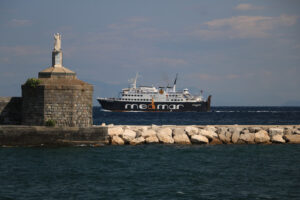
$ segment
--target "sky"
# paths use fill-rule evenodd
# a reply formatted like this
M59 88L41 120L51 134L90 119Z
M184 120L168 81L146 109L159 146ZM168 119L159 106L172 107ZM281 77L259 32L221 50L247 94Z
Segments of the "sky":
M291 105L300 106L300 1L296 0L183 0L107 0L65 1L53 0L49 1L31 0L22 1L8 0L0 0L0 96L21 96L21 86L28 78L37 77L39 72L51 65L51 54L54 42L53 34L59 32L62 36L63 65L76 72L79 79L94 85L94 105L98 105L96 101L96 97L117 97L120 91L128 85L128 80L139 73L138 85L168 86L172 84L178 72L177 89L189 88L192 93L197 94L203 89L205 97L212 94L212 106L276 106Z

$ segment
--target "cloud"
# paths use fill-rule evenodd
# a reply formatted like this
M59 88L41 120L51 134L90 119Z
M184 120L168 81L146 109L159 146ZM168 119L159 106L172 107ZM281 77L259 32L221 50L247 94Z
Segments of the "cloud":
M201 37L205 39L224 38L231 38L229 39L238 38L264 38L270 36L273 30L278 27L287 26L291 26L297 23L298 16L292 16L283 14L277 17L259 16L236 16L229 18L217 19L209 21L203 24L206 28L197 29L193 30L190 34L197 37Z
M297 18L298 20L299 16L291 16L283 14L284 15L280 15L280 16L277 20L280 24L288 26L291 26L297 23Z
M9 21L10 26L15 27L21 27L30 26L32 25L32 21L25 19L13 19Z
M238 5L233 9L241 11L256 10L260 10L264 8L261 6L254 6L250 4L240 4Z

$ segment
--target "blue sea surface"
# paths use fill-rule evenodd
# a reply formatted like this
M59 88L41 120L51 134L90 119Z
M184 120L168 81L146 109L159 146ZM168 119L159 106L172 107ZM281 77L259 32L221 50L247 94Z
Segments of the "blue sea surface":
M189 146L163 145L124 146L107 146L95 148L89 147L47 148L0 148L0 199L104 199L210 199L214 200L225 199L270 199L287 200L300 198L300 145L287 144L283 145L218 145L214 146L198 145Z
M160 125L200 125L231 125L235 124L244 125L279 125L300 124L300 107L212 107L211 112L166 112L168 113L160 112L107 112L101 111L101 107L94 107L93 114L94 124L99 125L102 123L124 125L149 125L153 124Z

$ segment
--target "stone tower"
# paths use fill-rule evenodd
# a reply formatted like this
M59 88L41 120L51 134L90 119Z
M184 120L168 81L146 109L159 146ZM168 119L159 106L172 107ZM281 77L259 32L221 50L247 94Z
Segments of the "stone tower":
M37 84L28 84L28 82L22 85L22 98L23 102L22 107L23 108L22 115L22 124L27 125L44 125L46 121L51 120L55 121L57 126L80 127L87 127L92 125L92 108L93 86L76 78L76 73L62 66L61 34L54 34L55 41L54 48L52 52L52 66L38 73L38 79L34 80Z

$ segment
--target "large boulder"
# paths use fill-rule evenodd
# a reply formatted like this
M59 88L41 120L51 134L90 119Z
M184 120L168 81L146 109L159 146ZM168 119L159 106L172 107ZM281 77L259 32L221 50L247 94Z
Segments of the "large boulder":
M182 128L175 128L173 131L173 136L182 134L186 134L184 129Z
M291 127L285 127L283 133L285 135L289 135L293 134L293 128Z
M160 127L154 124L152 124L151 127L151 129L156 130L160 129L158 128Z
M156 135L152 135L154 136L150 136L145 139L145 142L149 144L154 143L159 143L159 141Z
M223 142L218 138L213 137L212 139L209 139L209 144L214 145L219 144L223 144Z
M285 141L282 136L283 135L278 134L271 137L271 142L276 143L285 143Z
M259 131L254 134L254 139L255 143L268 143L270 142L270 138L267 132L268 131L262 130Z
M204 127L204 130L215 132L217 131L217 128L213 126L208 125ZM200 131L200 130L199 129L199 131Z
M236 128L229 131L233 132L232 133L232 135L231 140L233 144L239 143L238 142L240 136L240 133L241 129L240 128Z
M206 136L198 135L192 135L191 138L191 142L197 144L207 144L209 142L208 138L204 137Z
M156 131L152 129L147 129L149 130L141 130L137 132L137 137L142 137L146 138L152 136L156 136Z
M298 144L300 144L300 135L286 135L282 137L289 143Z
M239 140L241 140L248 144L252 144L256 143L254 141L255 137L253 133L249 133L249 130L243 130L241 134L240 135Z
M124 145L124 142L122 138L118 136L112 136L111 143L113 145Z
M193 126L189 126L185 127L185 129L186 133L190 136L197 134L198 134L198 128Z
M260 131L262 129L259 127L255 127L249 126L251 127L248 127L249 132L251 133L255 133Z
M187 136L184 130L184 129L181 128L177 128L173 130L173 135L174 143L179 144L191 144L189 137Z
M138 127L138 129L143 131L148 130L148 126L142 126Z
M214 138L218 138L218 136L213 130L215 129L199 129L198 135L201 135L206 137L210 140L212 140Z
M299 134L300 136L300 130L299 129L295 129L294 131L293 129L293 134Z
M118 126L116 127L109 127L108 130L108 134L110 137L114 136L118 136L122 135L124 130L123 129L122 127Z
M170 144L174 143L174 139L172 137L172 129L171 129L167 127L166 128L162 128L158 130L157 135L158 138L160 142L168 144Z
M269 132L268 130L270 136L281 135L283 135L284 129L282 128L269 128Z
M136 136L136 132L134 132L134 131L129 129L125 129L124 133L123 131L122 137L125 142L129 142L133 140L133 138L134 140Z
M228 128L226 127L218 127L216 132L219 134L225 134L228 130Z
M137 138L136 138L130 141L131 146L132 145L136 145L144 143L145 141L144 137L139 137Z
M228 132L229 131L225 132L222 131L219 135L219 139L224 143L226 144L230 144L231 143L231 139L232 133Z

